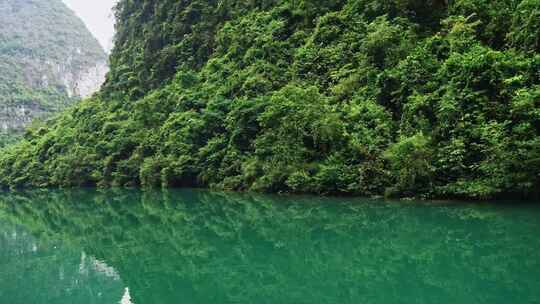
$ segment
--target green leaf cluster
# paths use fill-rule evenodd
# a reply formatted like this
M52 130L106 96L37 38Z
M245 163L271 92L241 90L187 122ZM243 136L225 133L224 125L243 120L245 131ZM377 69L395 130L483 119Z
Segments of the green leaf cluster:
M540 2L536 0L487 1L483 0L429 1L404 0L276 1L177 1L121 0L117 7L118 31L108 79L100 95L81 103L47 126L28 130L24 141L3 151L0 157L0 184L7 186L195 186L234 190L331 194L487 198L509 195L531 197L538 194L540 187L540 54L538 49Z

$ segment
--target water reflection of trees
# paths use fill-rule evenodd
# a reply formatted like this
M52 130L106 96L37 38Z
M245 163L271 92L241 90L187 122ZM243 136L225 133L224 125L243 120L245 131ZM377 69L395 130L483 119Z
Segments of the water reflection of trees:
M87 190L43 191L5 195L0 198L0 209L17 219L39 239L62 239L115 268L130 291L135 303L172 303L179 299L200 303L420 303L449 302L501 303L508 298L530 299L539 287L540 263L538 256L539 243L530 232L539 227L533 215L517 210L501 210L489 207L429 207L417 204L389 204L358 202L343 204L341 199L292 198L239 194L213 193L202 191L151 191L147 192L116 190L99 191Z
M28 233L26 229L22 226L7 220L0 211L0 303L13 304L40 303L83 303L87 304L116 303L120 299L123 286L120 278L109 275L103 268L105 264L81 252L76 248L68 246L62 246L61 242L54 241L50 242L41 240Z

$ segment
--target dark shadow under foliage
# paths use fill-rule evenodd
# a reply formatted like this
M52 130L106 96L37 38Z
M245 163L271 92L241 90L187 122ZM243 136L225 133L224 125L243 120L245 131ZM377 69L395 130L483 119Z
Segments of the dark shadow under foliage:
M0 158L0 184L7 186L74 186L87 185L112 186L197 186L236 190L332 194L486 198L507 194L528 197L538 196L540 164L540 0L513 1L461 0L449 1L380 0L318 1L173 1L125 0L118 3L116 44L111 57L111 71L99 97L84 101L48 125L27 131L25 140L2 151Z

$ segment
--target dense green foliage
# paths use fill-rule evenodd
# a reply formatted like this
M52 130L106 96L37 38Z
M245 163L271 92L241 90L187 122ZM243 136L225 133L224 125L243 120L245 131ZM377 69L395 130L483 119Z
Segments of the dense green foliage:
M0 184L7 186L78 186L82 185L205 186L235 190L335 194L486 198L509 194L526 196L537 195L540 184L540 0L458 0L454 1L374 0L175 1L123 0L117 6L118 31L111 59L111 71L99 97L87 100L58 118L52 125L28 130L25 141L4 151L0 157Z
M80 19L59 0L3 0L0 4L0 112L7 112L6 108L18 106L31 107L40 113L28 113L35 118L42 118L53 112L59 111L80 98L67 92L74 80L71 75L76 75L98 62L106 62L106 55L99 44L86 28ZM0 146L8 140L8 134L0 129ZM13 113L0 113L0 117L5 120L12 118ZM10 134L21 130L10 130ZM15 129L14 125L8 128Z
M0 132L0 148L2 148L6 146L16 142L20 139L20 135L18 134L13 134L5 132Z

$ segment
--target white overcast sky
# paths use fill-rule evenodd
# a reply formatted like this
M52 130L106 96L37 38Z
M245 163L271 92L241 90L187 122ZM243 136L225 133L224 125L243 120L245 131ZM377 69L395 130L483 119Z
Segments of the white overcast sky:
M85 23L88 29L92 32L107 52L112 48L112 41L114 34L114 17L112 12L112 8L118 0L63 0L63 2L75 12Z

